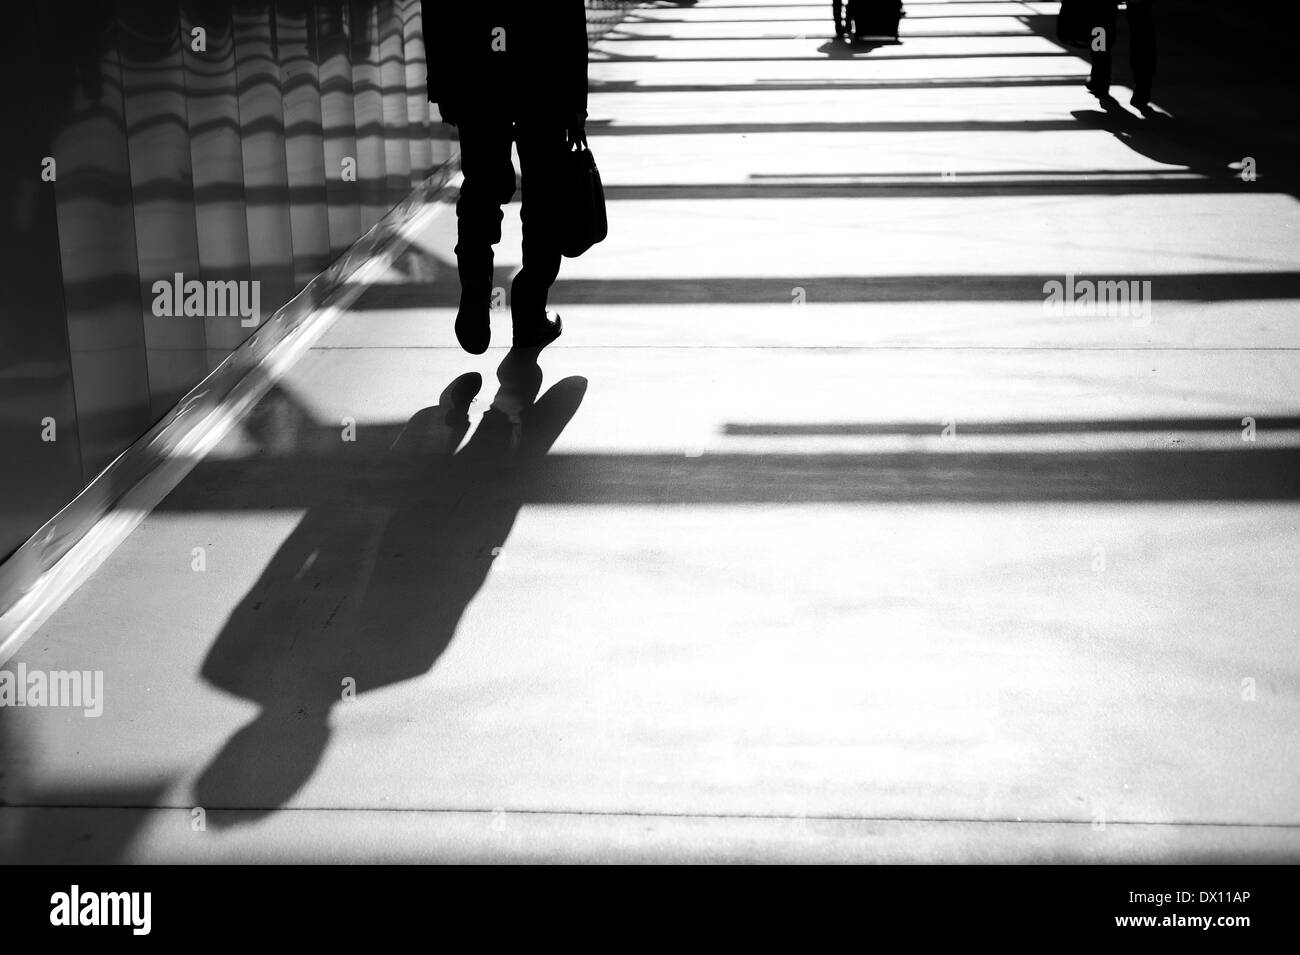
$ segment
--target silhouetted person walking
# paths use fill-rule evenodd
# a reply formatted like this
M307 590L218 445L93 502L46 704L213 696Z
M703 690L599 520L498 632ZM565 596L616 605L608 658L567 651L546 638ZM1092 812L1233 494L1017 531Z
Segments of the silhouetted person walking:
M1156 46L1152 6L1155 0L1126 0L1129 31L1130 61L1134 79L1132 106L1141 109L1149 105L1156 64ZM1117 12L1118 0L1094 0L1093 23L1104 31L1104 49L1091 51L1091 73L1087 89L1104 102L1112 100L1109 90L1112 72L1112 51L1117 31Z
M561 260L559 225L564 212L559 187L564 158L572 143L584 134L587 97L587 39L584 0L423 0L429 99L438 105L443 120L459 128L463 183L457 207L458 225L457 260L462 292L455 328L459 343L471 354L482 354L489 345L494 245L501 239L502 208L514 195L517 179L511 156L512 140L518 146L523 184L523 267L511 286L511 313L515 346L542 347L561 334L560 319L546 312L547 295L558 274Z

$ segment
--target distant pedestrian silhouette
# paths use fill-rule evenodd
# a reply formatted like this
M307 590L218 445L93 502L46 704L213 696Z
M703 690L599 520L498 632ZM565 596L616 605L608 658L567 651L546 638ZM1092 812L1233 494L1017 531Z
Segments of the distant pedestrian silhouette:
M1149 106L1156 65L1156 48L1153 13L1154 0L1126 0L1129 31L1130 61L1134 79L1131 103L1135 108L1144 109ZM1118 0L1092 0L1092 18L1094 25L1102 30L1099 50L1096 38L1091 51L1091 74L1086 88L1105 104L1114 102L1109 92L1112 75L1112 52L1117 34L1117 12Z
M899 20L904 14L902 0L832 0L832 10L837 36L842 41L853 44L878 44L884 42L896 43L899 39Z
M560 321L546 312L547 295L558 274L561 260L559 225L564 210L559 185L566 151L584 133L587 97L587 40L584 0L502 0L466 2L423 0L429 99L437 104L443 120L459 128L463 183L457 207L458 224L457 261L462 290L455 331L463 349L479 355L489 347L494 245L501 240L502 206L512 199L517 183L511 156L511 141L517 143L523 180L523 267L512 284L510 303L515 346L542 347L560 335Z

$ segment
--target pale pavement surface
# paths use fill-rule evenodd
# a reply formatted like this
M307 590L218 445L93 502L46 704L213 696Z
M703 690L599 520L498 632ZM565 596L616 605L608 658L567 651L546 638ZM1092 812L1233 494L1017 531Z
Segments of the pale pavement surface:
M1280 184L1233 182L1214 143L1139 151L1110 129L1081 85L1086 66L1039 33L1055 3L909 3L902 46L828 56L829 4L723 1L637 12L598 48L589 132L610 193L610 240L565 268L555 296L567 333L539 359L551 413L503 430L520 450L494 457L488 431L472 437L494 395L510 323L498 313L495 348L479 359L458 351L451 330L453 220L448 216L312 350L246 426L224 443L5 667L104 670L104 715L36 708L0 711L6 854L53 860L520 859L546 860L1293 861L1300 857L1300 422L1296 197ZM1153 282L1149 316L1048 316L1042 285L1067 276ZM438 455L459 434L429 409L459 374L483 374L459 463ZM497 263L502 286L519 258L516 206Z

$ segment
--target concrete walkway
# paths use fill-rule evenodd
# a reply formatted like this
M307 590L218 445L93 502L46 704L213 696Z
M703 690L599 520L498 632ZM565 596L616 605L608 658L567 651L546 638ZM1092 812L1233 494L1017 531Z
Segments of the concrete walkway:
M5 667L104 671L104 715L36 708L0 710L0 835L10 857L49 860L443 860L1296 861L1300 858L1300 290L1294 178L1270 161L1282 131L1251 141L1186 111L1214 83L1210 65L1176 45L1164 51L1170 116L1104 115L1081 87L1086 65L1051 41L1054 3L909 2L902 45L855 52L829 43L829 3L711 0L641 9L599 47L589 132L610 193L610 240L566 267L554 297L568 331L535 365L498 347L474 360L451 337L453 220L445 216ZM1050 314L1045 282L1150 281L1150 309L1121 315ZM497 262L503 287L519 257L515 215ZM1242 183L1226 163L1255 149L1261 178ZM1234 108L1207 91L1204 115Z

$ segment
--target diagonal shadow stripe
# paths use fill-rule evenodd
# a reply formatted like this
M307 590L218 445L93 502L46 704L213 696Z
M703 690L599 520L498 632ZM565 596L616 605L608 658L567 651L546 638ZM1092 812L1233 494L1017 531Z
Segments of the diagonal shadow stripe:
M1242 423L1239 418L1129 418L1125 419L1084 419L1064 421L962 421L960 428L962 435L1037 435L1189 432L1237 435ZM794 423L755 422L751 423L729 423L723 426L723 434L730 436L755 437L828 436L934 436L939 429L931 422L826 422ZM1300 431L1300 416L1260 416L1255 418L1256 427L1263 431Z
M608 505L697 505L833 503L964 503L1300 501L1300 448L1246 450L1106 451L1068 452L970 452L707 454L692 458L677 454L553 454L502 475L498 494L521 504ZM352 507L359 500L377 507L407 507L429 495L429 473L383 474L349 467L342 455L204 461L158 509L165 512L245 511L330 506Z
M793 288L805 288L809 301L824 303L945 301L992 301L1031 302L1043 300L1043 283L1062 276L1043 274L969 275L954 274L872 276L864 275L668 278L559 279L549 298L555 304L637 305L716 304L789 304ZM1157 301L1232 301L1300 299L1300 271L1267 272L1147 274L1124 276L1108 275L1105 279L1136 278L1151 281L1152 297ZM352 308L359 311L453 306L459 301L459 289L454 281L369 286ZM1081 273L1075 279L1084 280L1091 276Z
M662 125L608 124L588 123L592 137L707 134L912 132L1090 132L1089 128L1072 117L1064 119L1034 120L868 121L820 122L750 122Z

